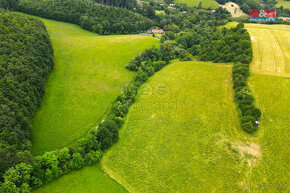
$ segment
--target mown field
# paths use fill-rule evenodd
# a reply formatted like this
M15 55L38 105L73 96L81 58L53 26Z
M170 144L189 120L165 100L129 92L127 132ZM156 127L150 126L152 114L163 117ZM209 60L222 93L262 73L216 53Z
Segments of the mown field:
M129 35L99 36L93 33L86 31L75 25L50 20L42 19L46 26L52 41L55 53L55 67L48 79L46 87L46 92L40 109L33 120L33 153L36 154L64 146L73 142L84 134L93 126L102 120L112 102L121 91L121 85L131 80L133 76L132 72L128 71L125 67L133 56L147 48L150 48L159 44L158 40L149 36Z
M251 88L257 100L257 105L261 108L263 115L258 133L255 137L261 146L262 158L257 166L252 169L246 182L247 187L253 192L290 192L289 181L290 177L289 168L289 159L290 151L288 147L290 146L290 134L289 130L290 120L290 105L289 101L290 97L290 81L289 77L276 76L256 74L252 74L250 82Z
M215 0L175 0L177 1L173 1L177 3L182 3L188 5L188 6L197 7L200 2L202 3L202 8L218 8L219 6Z
M225 8L231 13L232 17L237 17L246 16L246 14L240 9L239 5L233 2L228 2L223 5L220 5L224 8Z
M136 104L130 110L125 125L120 132L119 142L108 151L102 159L101 164L106 173L121 184L130 192L235 192L244 190L243 184L247 173L260 158L259 145L252 142L248 134L241 130L233 97L231 77L231 65L196 62L174 62L155 75L144 85L139 93Z
M277 0L278 3L277 3L276 7L284 6L282 7L286 8L290 8L290 1L281 0Z
M245 27L249 32L251 37L253 37L252 43L254 51L254 56L253 60L251 64L251 71L254 73L274 75L285 76L290 76L290 25L274 25L252 24L246 24Z

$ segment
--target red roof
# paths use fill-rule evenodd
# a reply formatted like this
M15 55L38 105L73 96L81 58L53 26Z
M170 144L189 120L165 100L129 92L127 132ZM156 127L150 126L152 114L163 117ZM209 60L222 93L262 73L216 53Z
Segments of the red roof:
M161 33L161 34L165 32L161 29L160 30L158 29L152 29L152 31L151 29L152 33Z

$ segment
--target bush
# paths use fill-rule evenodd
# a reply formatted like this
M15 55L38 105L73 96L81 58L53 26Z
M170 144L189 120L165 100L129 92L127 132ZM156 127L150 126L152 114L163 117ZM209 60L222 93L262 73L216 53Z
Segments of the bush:
M72 159L69 164L69 168L74 169L78 169L84 166L85 161L84 160L84 159L80 153L74 153L72 157Z
M252 133L257 131L258 127L252 126L254 125L250 122L246 122L248 123L243 123L241 126L243 130L249 133Z
M261 110L257 108L252 108L254 109L250 109L245 112L244 115L248 115L254 117L257 121L261 116Z
M250 116L242 116L244 117L240 117L242 118L240 119L242 124L250 122L253 124L251 125L255 125L255 123L256 119L254 117Z
M87 153L85 157L85 161L88 165L92 165L98 162L100 159L102 155L102 152L100 150L96 151L91 150L88 154Z

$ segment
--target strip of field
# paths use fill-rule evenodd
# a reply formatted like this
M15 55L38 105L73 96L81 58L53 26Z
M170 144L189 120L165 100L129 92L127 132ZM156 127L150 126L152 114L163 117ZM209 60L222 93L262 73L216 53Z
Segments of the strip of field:
M218 3L214 0L175 0L174 2L178 3L182 3L192 7L198 7L198 5L201 1L202 5L202 8L217 8L219 7Z
M289 169L290 171L289 161L290 149L289 151L290 143L290 134L289 130L290 122L290 105L289 101L290 97L290 79L286 77L253 74L250 82L251 88L255 95L257 105L261 108L263 114L258 134L255 136L257 141L259 141L263 154L261 160L249 175L245 185L249 190L249 192L290 192L289 182L290 176Z
M233 2L228 2L223 5L219 5L224 8L225 8L231 13L232 17L236 17L247 16L240 8L239 5Z
M159 44L158 40L149 36L133 35L111 36L99 36L93 33L86 31L75 25L50 20L42 19L46 26L52 41L55 53L55 67L48 79L46 87L46 92L42 102L42 106L33 120L33 153L35 154L61 147L73 142L87 132L97 121L101 121L103 116L112 102L120 92L121 85L131 80L133 76L133 73L124 68L128 63L132 57L143 50Z
M290 6L290 1L282 0L277 0L278 3L277 3L276 7L280 7L283 6L284 8L288 8L289 10Z
M123 193L128 192L124 188L114 181L100 170L98 166L89 166L77 171L73 171L57 179L52 182L41 187L32 192L35 193L95 193L93 192L102 193Z
M272 75L285 76L290 77L290 25L274 25L252 24L246 24L245 26L249 33L252 38L252 43L254 52L254 56L251 65L251 69L252 73L267 74Z
M130 110L124 127L120 132L119 142L110 149L104 156L101 163L106 173L123 185L130 192L234 192L243 190L242 183L249 168L253 166L260 156L259 146L251 142L245 132L241 130L232 94L231 65L216 64L199 62L174 62L155 75L141 88L136 102Z

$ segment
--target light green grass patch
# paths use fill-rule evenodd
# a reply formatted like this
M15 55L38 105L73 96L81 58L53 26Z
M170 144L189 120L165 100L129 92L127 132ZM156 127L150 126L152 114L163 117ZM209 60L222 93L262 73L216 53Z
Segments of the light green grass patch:
M246 186L249 187L251 192L289 192L289 181L290 177L289 168L289 159L290 151L288 147L290 147L290 134L289 130L290 120L290 105L289 101L290 97L290 79L286 77L253 74L249 82L256 99L257 106L261 109L263 114L260 127L256 139L260 143L262 154L262 158L255 168L252 169L246 182Z
M287 8L289 9L290 7L290 1L281 0L277 0L278 3L277 3L276 7L284 6L282 7Z
M52 182L41 187L32 192L34 193L91 193L95 192L100 193L125 193L127 192L124 188L114 181L100 170L98 165L93 166L88 166L82 169L77 171L73 171L57 179Z
M274 75L285 76L290 77L290 25L276 25L254 24L244 24L249 33L252 38L252 42L254 55L253 60L251 64L251 71L254 73Z
M245 172L249 167L248 158L242 156L239 147L248 147L247 142L250 142L247 135L240 127L235 105L233 101L233 95L231 77L231 65L216 64L200 62L174 62L155 75L141 88L136 102L129 112L125 125L121 130L119 142L106 153L102 159L101 164L105 172L121 184L130 192L231 192L243 190L240 184L245 179Z
M227 24L222 27L224 27L229 28L227 29L234 28L237 26L238 22L228 22Z
M202 8L210 8L214 9L219 7L219 6L215 0L177 0L174 2L178 3L182 3L192 7L197 7L200 2L202 3Z
M85 134L92 126L101 121L113 101L121 91L121 85L131 80L134 74L125 68L131 58L145 49L150 48L159 44L158 40L149 36L133 35L100 36L82 29L78 26L71 24L44 19L42 19L49 32L55 52L55 66L48 79L46 86L46 92L43 99L41 107L33 120L33 153L36 154L68 145Z

